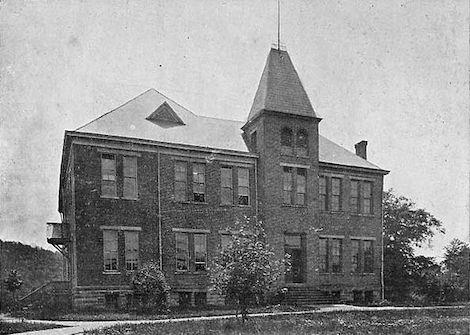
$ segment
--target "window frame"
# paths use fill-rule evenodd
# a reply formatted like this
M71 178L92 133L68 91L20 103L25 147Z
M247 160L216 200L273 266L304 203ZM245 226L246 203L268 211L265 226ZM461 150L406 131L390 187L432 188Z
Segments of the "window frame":
M203 272L207 271L207 234L205 233L192 233L193 240L194 266L195 272ZM199 261L197 260L196 241L196 237L203 237L204 261ZM202 269L198 269L198 265L202 265L200 264L204 265Z
M373 214L373 200L372 202L373 194L373 183L370 181L362 181L361 186L361 213L364 214ZM368 185L369 189L368 195L365 191L365 185ZM366 206L365 204L367 200L368 202L369 210L366 210Z
M319 255L320 259L319 266L319 270L320 274L344 274L344 236L319 236ZM335 248L334 242L337 241L338 243L338 248ZM334 249L338 250L339 254L335 256ZM337 266L337 268L334 267Z
M237 194L238 192L237 200L237 204L240 206L250 206L250 169L246 167L238 167L237 170ZM246 171L246 184L241 186L241 181L245 180L244 177L242 180L241 175L242 175L241 171ZM241 197L246 197L246 205L245 203L241 203ZM242 194L241 190L246 190L246 194Z
M343 254L343 239L337 238L331 238L329 240L331 247L330 246L331 267L330 272L333 273L342 273L343 271L343 260L342 262ZM336 250L338 254L334 254Z
M221 166L220 171L220 176L221 180L220 189L221 190L220 197L220 201L221 205L233 205L234 201L233 179L233 171L232 167L226 166ZM230 179L228 183L228 185L224 185L224 175L223 171L228 171L228 175ZM230 201L226 202L224 200L224 190L229 190L230 197L229 195L229 197Z
M104 229L102 234L103 238L103 271L106 273L115 273L119 272L119 234L117 230L109 229ZM115 250L109 250L108 248L110 239L106 239L106 234L113 235L113 244L115 244ZM110 258L109 255L115 256ZM114 263L115 269L113 266ZM109 264L109 269L108 267Z
M101 191L100 193L102 198L117 198L117 155L112 153L101 153L100 157L101 173ZM113 175L114 179L104 179L105 175L108 176L112 176L109 173L105 174L105 170L111 170L109 169L105 169L104 166L103 162L104 160L113 161L114 165L114 170L113 168L114 173ZM105 194L104 191L104 184L107 183L113 183L113 188L114 192L111 192L114 194ZM104 158L104 156L114 157L113 158L112 160L108 158Z
M305 206L307 201L306 197L307 193L307 169L305 168L297 168L296 171L296 189L295 204L301 206ZM299 180L299 176L303 176L303 185L300 185ZM299 202L299 197L300 193L302 196L302 202ZM300 191L302 191L302 187L300 186L303 186L303 192Z
M206 164L199 162L193 162L192 165L192 192L193 198L192 196L192 201L196 203L205 203L206 201L206 168ZM202 168L202 172L200 171L196 171L195 167L200 167ZM200 189L201 187L202 192L195 192L199 185ZM200 179L202 175L202 182Z
M375 263L374 256L374 241L372 240L362 240L363 250L363 266L362 273L369 274L374 273L374 265L375 267L374 261ZM366 249L366 244L370 244L370 247Z
M301 157L308 157L309 154L308 149L308 133L306 129L300 128L296 133L295 140L296 154Z
M122 190L124 199L130 199L134 200L138 199L138 163L137 156L128 156L124 155L122 156L123 162L122 166L123 172L123 186ZM134 189L135 193L132 195L126 195L126 180L132 180L133 182ZM131 177L131 175L126 175L126 161L132 161L134 165L132 169L134 173Z
M320 207L320 211L327 211L329 210L328 191L328 180L327 176L321 175L319 177L319 193ZM324 187L322 187L322 179L324 182ZM324 189L324 193L322 193L323 188Z
M293 155L294 143L294 134L291 128L287 127L283 127L281 130L280 135L280 139L281 155Z
M188 201L188 162L184 161L177 160L174 164L174 195L175 201L184 202ZM178 167L184 167L184 172L179 170ZM180 191L178 184L183 186ZM181 177L180 181L180 177L184 175L184 181Z
M190 248L189 237L190 233L184 232L175 232L175 270L178 272L189 272L190 270ZM185 240L186 250L183 250L184 253L179 254L178 251L178 236L185 237ZM184 255L185 265L185 269L180 269L178 263L179 265L179 255Z
M355 213L360 213L361 209L360 203L361 201L360 195L361 181L355 179L351 179L350 184L350 202L349 204L350 208L350 212ZM357 185L356 186L356 191L354 196L353 192L353 184ZM355 199L354 201L352 200Z
M334 176L330 178L331 187L330 206L330 210L336 212L338 212L342 210L342 178ZM336 195L335 191L335 187L334 182L338 180L338 192ZM336 208L336 203L333 199L337 199L337 206Z
M292 199L293 195L293 167L287 166L282 166L283 175L282 179L283 181L282 185L283 189L282 196L282 203L285 205L292 205L293 203ZM290 175L290 179L286 181L286 175ZM289 199L289 202L286 202L286 199Z
M140 235L138 231L124 231L124 237L125 259L125 265L126 271L134 271L138 270L140 261L140 254L139 256L140 250ZM136 237L136 248L135 250L131 250L128 246L128 238L133 235L137 236ZM131 258L132 253L135 253L135 258ZM129 265L131 265L130 267L129 269Z

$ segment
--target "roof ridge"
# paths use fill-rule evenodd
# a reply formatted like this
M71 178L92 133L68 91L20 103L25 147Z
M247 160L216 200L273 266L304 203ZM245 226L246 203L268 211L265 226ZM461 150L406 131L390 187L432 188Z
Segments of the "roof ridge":
M146 93L152 90L156 90L152 88L149 89L131 99L123 103L117 107L108 112L105 113L96 118L81 126L74 130L77 131L89 125L94 122L111 113L117 110L130 102L135 100Z
M170 98L166 95L158 90L154 88L152 88L148 90L153 90L155 91L164 97L180 107L184 109L190 113L194 116L199 116L187 108L183 106L177 102Z

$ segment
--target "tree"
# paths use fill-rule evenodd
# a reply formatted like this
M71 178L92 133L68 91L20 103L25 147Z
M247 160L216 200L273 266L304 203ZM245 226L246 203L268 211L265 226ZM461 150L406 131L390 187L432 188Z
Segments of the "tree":
M16 291L18 291L21 287L23 283L21 276L18 272L17 270L11 270L8 276L4 281L7 290L12 294L14 301L16 301Z
M415 208L415 203L411 200L403 196L396 196L391 189L383 193L383 221L384 229L383 233L384 239L384 267L385 295L387 299L396 301L410 299L410 294L417 277L421 277L416 266L416 260L414 251L416 247L420 247L437 233L444 233L442 223L431 214L423 209ZM421 265L425 264L432 265L431 263L421 262ZM423 271L422 267L419 271Z
M469 290L470 280L470 245L458 239L453 239L445 249L444 259L443 263L444 269L444 282L447 300L452 301L467 299L470 300L470 294Z
M213 261L209 269L211 282L215 292L237 302L243 320L245 320L248 312L248 306L265 298L266 294L274 288L276 283L283 272L285 260L276 259L272 248L267 244L265 232L262 224L258 222L251 224L250 219L246 218L244 221L236 222L233 227L228 229L231 235L231 241L225 246L220 251Z
M156 310L161 310L167 308L168 296L171 287L168 285L164 275L156 262L150 262L143 265L135 274L132 281L133 291L140 310L146 312Z

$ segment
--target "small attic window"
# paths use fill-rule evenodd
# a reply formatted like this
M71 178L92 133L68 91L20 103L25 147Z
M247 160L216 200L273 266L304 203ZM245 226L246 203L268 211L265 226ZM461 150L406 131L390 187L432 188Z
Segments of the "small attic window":
M165 126L186 125L182 120L170 106L167 102L163 102L151 115L149 115L146 119L158 125L163 126L167 125Z

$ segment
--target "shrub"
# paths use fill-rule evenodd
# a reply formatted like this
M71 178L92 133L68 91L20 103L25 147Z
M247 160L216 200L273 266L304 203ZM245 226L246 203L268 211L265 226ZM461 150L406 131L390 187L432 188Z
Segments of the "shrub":
M143 265L135 274L132 281L135 302L139 311L143 313L166 310L168 307L168 298L170 287L167 283L164 275L155 262L150 262Z

